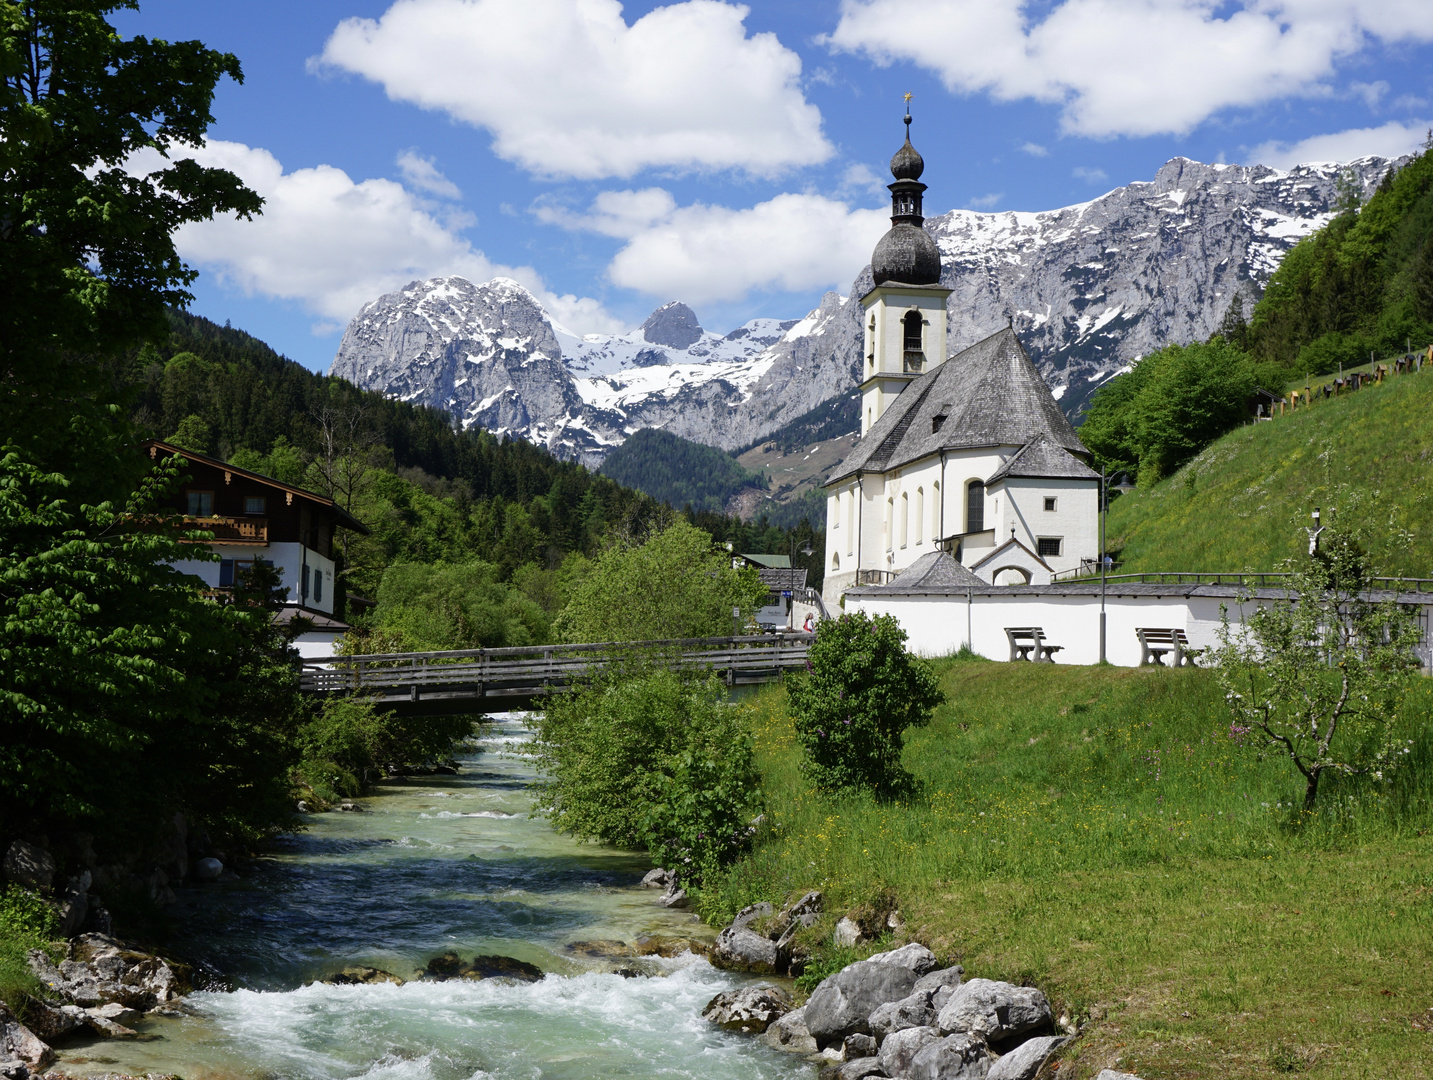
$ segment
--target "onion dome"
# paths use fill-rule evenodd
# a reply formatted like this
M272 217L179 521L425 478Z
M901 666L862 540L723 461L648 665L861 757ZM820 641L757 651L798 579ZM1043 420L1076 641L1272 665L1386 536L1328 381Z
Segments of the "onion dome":
M941 273L940 255L934 240L923 227L922 196L927 186L918 181L924 167L923 160L910 142L909 129L911 118L908 112L904 119L907 129L906 141L892 159L891 169L895 182L888 186L892 196L892 227L879 241L873 253L871 264L875 284L880 285L889 282L917 285L938 285Z
M919 180L924 168L923 159L910 142L909 129L911 118L908 113L904 119L907 129L906 139L903 145L892 158L889 169L896 180Z

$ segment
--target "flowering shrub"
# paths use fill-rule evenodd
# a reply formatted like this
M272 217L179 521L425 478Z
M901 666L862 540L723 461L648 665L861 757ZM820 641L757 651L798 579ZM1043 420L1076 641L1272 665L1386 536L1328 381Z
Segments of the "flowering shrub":
M886 800L910 793L914 780L901 766L904 733L909 727L925 725L944 697L928 664L905 650L906 635L894 618L856 613L822 623L809 653L808 672L789 678L788 687L795 728L806 757L805 770L821 790L867 790Z

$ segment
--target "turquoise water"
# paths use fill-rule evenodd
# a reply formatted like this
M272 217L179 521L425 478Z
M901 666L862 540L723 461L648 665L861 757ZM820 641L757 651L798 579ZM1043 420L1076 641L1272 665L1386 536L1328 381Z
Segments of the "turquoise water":
M239 989L191 995L192 1017L147 1019L139 1042L99 1041L65 1048L55 1068L72 1073L164 1071L199 1080L211 1078L441 1080L492 1078L777 1078L814 1076L813 1067L747 1038L719 1032L699 1017L710 997L742 981L689 954L670 960L642 960L651 976L625 979L607 962L578 957L563 947L572 942L656 934L709 938L712 933L689 914L664 909L637 883L650 864L633 857L556 835L543 820L529 817L532 766L516 751L529 736L522 715L510 715L485 728L480 751L460 759L460 775L386 784L362 802L369 812L316 814L305 832L283 838L243 881L185 890L176 914L177 950L221 970ZM530 961L551 974L535 984L457 981L333 987L314 981L356 963L411 977L433 956L450 949L464 958L492 952Z

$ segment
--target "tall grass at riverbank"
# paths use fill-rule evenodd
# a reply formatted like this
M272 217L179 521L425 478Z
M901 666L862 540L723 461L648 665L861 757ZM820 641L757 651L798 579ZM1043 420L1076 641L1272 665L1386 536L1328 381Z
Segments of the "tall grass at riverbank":
M1306 1068L1337 1077L1425 1077L1433 1043L1433 940L1433 842L1424 834L1433 816L1433 745L1428 736L1433 684L1419 681L1409 711L1414 763L1391 784L1344 782L1323 790L1314 815L1300 812L1301 779L1287 760L1258 754L1232 735L1218 687L1208 672L941 661L938 668L949 699L926 729L909 732L903 763L924 783L924 797L908 806L821 798L805 782L781 690L768 691L751 702L768 817L760 844L704 901L714 912L815 887L828 894L827 917L811 934L817 946L840 913L893 892L905 923L898 936L921 940L978 975L1036 982L1073 1016L1096 1016L1063 1075L1090 1076L1116 1059L1148 1080L1177 1076L1263 1077Z

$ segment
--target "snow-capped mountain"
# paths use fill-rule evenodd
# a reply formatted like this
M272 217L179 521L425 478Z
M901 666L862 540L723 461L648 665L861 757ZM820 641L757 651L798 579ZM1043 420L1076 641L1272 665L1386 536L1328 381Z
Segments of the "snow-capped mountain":
M749 444L857 383L861 335L859 299L873 284L867 267L844 298L831 292L801 320L756 319L724 336L704 331L687 305L669 302L630 334L577 336L553 321L526 288L502 277L481 285L455 277L416 282L367 304L349 325L330 371L362 386L450 411L464 424L528 439L593 465L635 429L655 426L726 450ZM1068 410L1074 410L1102 380L1137 357L1169 342L1202 339L1214 331L1237 293L1248 313L1288 248L1332 218L1339 174L1350 170L1367 193L1394 163L1378 158L1277 171L1263 166L1206 165L1176 157L1149 182L1132 183L1089 202L1044 213L954 211L926 221L942 253L942 283L951 288L949 342L953 352L981 339L1012 320L1041 372Z

